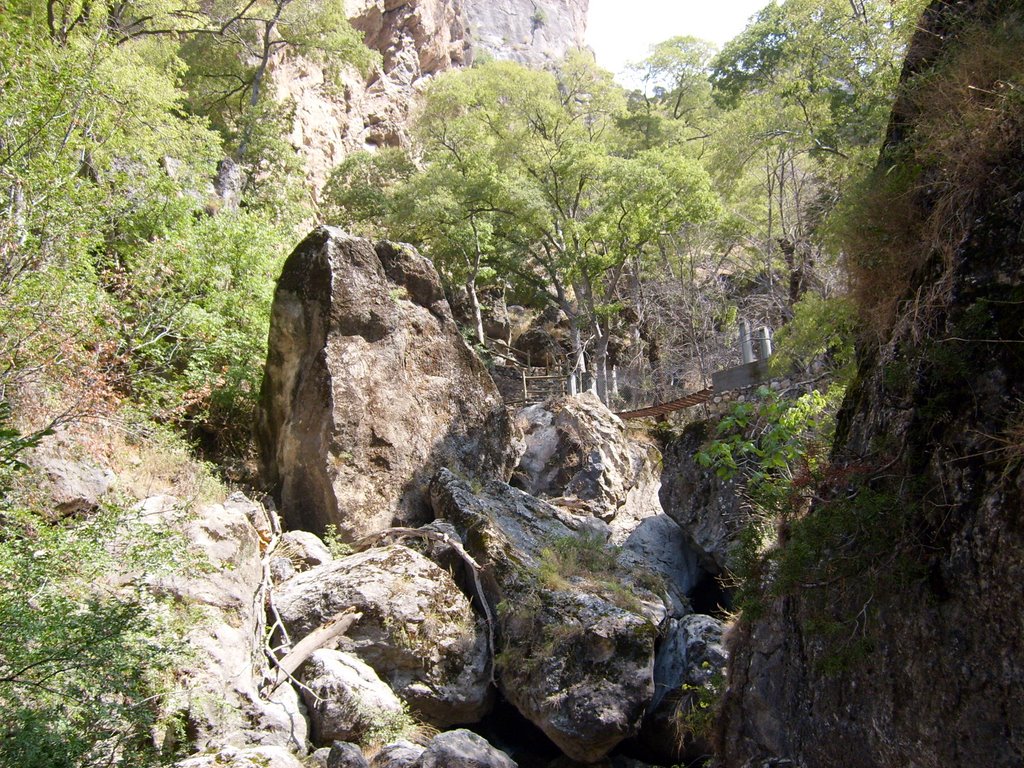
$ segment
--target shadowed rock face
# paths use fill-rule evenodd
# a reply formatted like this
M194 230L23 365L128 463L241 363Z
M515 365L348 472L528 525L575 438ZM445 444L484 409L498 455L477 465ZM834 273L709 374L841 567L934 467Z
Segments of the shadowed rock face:
M697 462L696 455L709 437L709 422L696 422L668 442L663 451L664 463L660 493L660 500L666 514L680 526L689 544L699 557L701 567L710 574L718 575L734 568L733 552L739 536L749 521L749 514L745 510L737 490L739 480L719 478Z
M327 524L335 524L349 540L398 524L417 524L433 519L424 493L430 477L443 465L473 477L507 477L516 458L510 446L511 425L499 395L484 367L458 333L433 265L410 247L353 238L334 228L320 227L296 248L285 264L275 296L258 431L265 476L288 527L322 532Z
M923 80L943 83L942 59L980 50L960 39L966 30L1012 36L1019 61L1024 39L1018 4L983 0L932 3L910 48L904 79L914 81L895 107L880 174L919 173L908 196L915 215L926 221L943 189L962 193L955 217L962 231L944 254L937 245L930 258L911 278L907 296L882 342L862 348L859 374L840 415L834 457L837 493L813 507L808 520L823 520L838 499L857 515L871 515L871 499L884 510L830 555L856 565L856 577L816 582L766 603L762 617L741 621L733 645L720 745L725 766L799 765L805 768L901 766L1020 766L1024 752L1024 629L1021 619L1021 585L1024 580L1024 484L1020 448L1024 386L1024 317L1020 305L1024 297L1024 184L1019 103L999 127L1015 139L980 166L929 165L913 141L927 105L913 97ZM1006 106L984 67L979 67L956 109L974 99L970 89L989 88L991 120ZM864 537L884 525L884 542ZM857 655L836 655L852 648Z

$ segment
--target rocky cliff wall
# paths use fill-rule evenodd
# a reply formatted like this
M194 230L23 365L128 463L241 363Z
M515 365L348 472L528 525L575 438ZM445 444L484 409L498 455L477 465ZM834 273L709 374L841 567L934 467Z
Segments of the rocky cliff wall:
M774 572L766 573L760 611L744 618L736 629L719 745L726 766L798 765L805 768L903 766L1020 766L1024 760L1024 625L1021 620L1020 585L1024 576L1022 437L1024 390L1024 243L1020 232L1024 213L1021 101L1006 84L1019 77L1024 25L1010 3L978 0L932 3L913 42L878 181L905 176L913 180L903 199L913 214L906 226L937 223L930 252L914 274L884 341L862 348L860 374L842 409L830 481L819 488L819 500L808 516L781 532ZM938 93L949 99L936 111Z
M530 67L543 67L559 60L570 50L583 47L589 0L463 0L471 44L474 53L482 52L499 59L516 61Z
M301 58L282 58L275 64L274 75L278 98L294 105L294 120L290 140L305 160L315 192L323 186L331 169L350 153L363 149L404 145L408 140L409 116L417 95L435 74L467 65L480 55L514 60L531 67L544 67L560 60L568 51L583 46L588 0L347 0L351 25L363 33L366 44L381 54L382 65L365 78L353 70L346 73L338 86L326 83L322 67Z

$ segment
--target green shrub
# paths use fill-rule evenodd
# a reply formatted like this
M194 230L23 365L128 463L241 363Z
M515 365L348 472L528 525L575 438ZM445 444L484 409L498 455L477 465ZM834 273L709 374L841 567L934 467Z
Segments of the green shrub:
M5 713L0 731L0 766L27 768L78 768L113 765L149 766L169 763L176 755L158 750L153 738L156 731L176 728L164 718L160 701L171 689L172 671L184 656L181 619L174 610L143 587L146 576L174 567L181 543L165 532L138 521L125 509L110 507L93 517L73 523L50 523L30 511L9 508L2 513L0 537L0 580L5 584L0 603L0 706ZM132 574L132 583L119 586L115 573Z

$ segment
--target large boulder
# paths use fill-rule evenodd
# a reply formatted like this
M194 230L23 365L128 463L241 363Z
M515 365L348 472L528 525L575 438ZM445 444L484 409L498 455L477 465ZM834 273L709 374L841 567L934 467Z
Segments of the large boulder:
M297 571L303 570L333 562L333 557L329 549L319 537L307 531L299 530L283 532L275 554L289 559Z
M371 761L371 768L411 768L416 765L420 757L426 749L422 746L412 743L406 740L400 740L386 746L374 755Z
M439 734L429 743L416 764L416 768L517 768L517 764L505 753L495 748L479 735L464 729Z
M356 745L351 743L336 741L331 747L325 759L325 768L369 768L369 764L361 749Z
M620 547L619 562L626 571L633 574L633 578L664 594L671 617L679 618L691 612L689 597L700 582L704 572L700 569L697 557L679 525L663 513L654 513L637 522L636 526L620 537L614 526L611 541Z
M517 424L525 436L525 451L514 475L513 484L534 496L552 499L568 497L595 516L610 520L625 503L629 492L637 485L650 461L653 447L631 441L626 437L621 420L607 409L595 395L588 393L561 398L542 405L529 406L517 414Z
M275 595L276 608L293 643L351 606L363 615L340 641L340 649L356 655L375 670L422 720L437 727L475 722L490 708L490 682L487 634L450 574L414 550L396 544L366 551L299 574L282 584Z
M316 650L299 671L299 678L303 684L302 692L310 715L312 741L317 745L328 745L335 741L373 741L375 732L381 725L401 719L404 715L403 704L370 667L352 654L324 649Z
M558 509L496 480L478 488L442 469L430 486L435 512L452 522L464 537L467 549L482 569L481 581L499 626L498 681L507 699L571 758L585 762L598 761L625 738L635 733L653 692L654 639L665 610L659 599L642 589L624 587L626 576L618 566L614 555L594 533L578 533L561 521Z
M154 592L172 596L198 617L186 636L194 658L182 672L183 678L167 708L184 711L190 724L192 740L196 748L260 744L304 751L309 730L297 694L291 686L280 686L268 699L258 686L269 674L263 643L265 627L262 552L263 543L255 525L267 515L262 506L237 493L221 503L192 507L169 496L150 497L139 505L140 518L152 525L163 525L182 532L193 556L206 566L155 579L149 586Z
M434 266L410 247L385 242L376 245L329 227L319 227L286 260L273 302L267 366L262 390L258 433L265 476L288 527L321 533L332 522L347 540L396 525L418 524L431 519L425 491L432 474L443 465L477 477L505 477L516 459L510 446L511 425L499 395L484 366L464 342L454 322Z
M325 759L325 768L369 768L369 764L361 749L356 745L351 743L336 741L331 747Z

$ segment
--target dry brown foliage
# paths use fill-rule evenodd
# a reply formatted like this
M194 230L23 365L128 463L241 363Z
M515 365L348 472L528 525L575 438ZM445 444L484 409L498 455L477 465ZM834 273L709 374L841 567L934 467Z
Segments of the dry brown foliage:
M964 31L956 48L935 66L908 81L901 96L903 111L913 125L906 141L889 148L880 167L866 187L848 218L844 239L855 290L866 329L884 338L898 314L926 314L931 306L942 303L941 291L914 295L910 289L926 266L948 274L971 222L981 206L1000 199L1001 187L1015 172L1012 166L1024 147L1024 20L1018 12L1008 11L996 22Z

